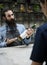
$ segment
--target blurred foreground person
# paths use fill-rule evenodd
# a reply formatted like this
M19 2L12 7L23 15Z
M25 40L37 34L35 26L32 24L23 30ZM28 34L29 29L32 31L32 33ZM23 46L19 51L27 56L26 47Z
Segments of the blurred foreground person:
M43 65L44 60L46 62L45 65L47 65L47 23L42 25L38 29L37 28L36 35L35 35L35 42L34 43L33 49L30 58L32 61L31 65ZM40 6L41 6L42 11L47 18L47 10L46 10L47 8L46 6L47 6L47 1L45 5L45 0L40 0ZM46 8L46 9L45 9Z

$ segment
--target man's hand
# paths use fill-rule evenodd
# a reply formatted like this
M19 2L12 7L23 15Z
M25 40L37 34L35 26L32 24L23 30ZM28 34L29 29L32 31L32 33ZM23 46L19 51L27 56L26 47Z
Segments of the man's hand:
M6 43L9 44L10 44L18 39L16 38L12 38L14 39L6 39Z
M29 28L26 33L27 33L27 38L29 38L34 32L34 30Z
M38 62L32 61L31 65L41 65L43 64Z

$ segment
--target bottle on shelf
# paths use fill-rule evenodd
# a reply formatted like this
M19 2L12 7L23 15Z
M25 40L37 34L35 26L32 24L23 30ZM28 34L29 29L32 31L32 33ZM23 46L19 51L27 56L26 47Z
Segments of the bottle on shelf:
M20 12L25 12L25 8L23 4L21 4L20 7Z

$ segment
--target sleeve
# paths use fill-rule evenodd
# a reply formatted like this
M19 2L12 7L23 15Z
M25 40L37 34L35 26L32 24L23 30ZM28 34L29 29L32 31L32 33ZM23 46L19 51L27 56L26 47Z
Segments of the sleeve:
M26 37L24 40L23 40L26 45L28 45L31 41L31 37L27 39ZM23 31L22 31L23 33L26 29L24 25L23 26Z
M26 37L24 40L25 44L28 45L31 41L31 37L27 39Z
M1 29L0 31L0 47L5 47L6 45L6 41L5 43L4 39Z
M43 62L44 60L44 52L45 54L44 46L45 48L44 43L42 33L42 31L39 27L36 32L34 44L33 49L31 54L30 59L36 62Z

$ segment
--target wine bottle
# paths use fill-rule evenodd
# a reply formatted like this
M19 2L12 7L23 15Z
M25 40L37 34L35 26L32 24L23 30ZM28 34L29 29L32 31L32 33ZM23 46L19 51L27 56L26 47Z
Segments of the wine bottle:
M26 34L27 30L27 28L21 35L16 38L20 41L25 38L27 37L27 32ZM36 24L35 24L31 27L30 28L34 29L36 26Z
M34 29L36 26L36 24L35 24L30 28Z

